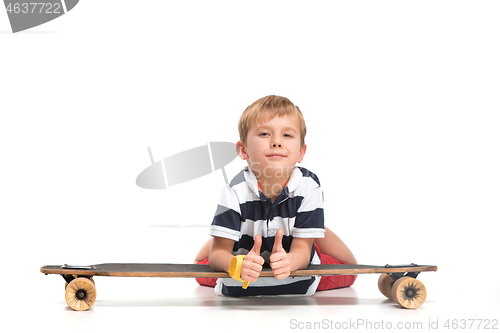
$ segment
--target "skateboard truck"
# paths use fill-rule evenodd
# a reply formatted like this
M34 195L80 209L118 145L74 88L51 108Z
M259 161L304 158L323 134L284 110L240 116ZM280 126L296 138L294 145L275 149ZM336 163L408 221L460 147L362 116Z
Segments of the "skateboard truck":
M65 264L61 266L61 269L66 270L64 269L72 270L70 269L77 270L94 270L96 266L92 265L69 265ZM68 274L61 274L61 275L63 278L68 284L76 278L74 275ZM82 275L78 275L82 277L86 277L88 276Z
M69 265L65 264L61 266L61 269L68 269L85 270L94 270L95 268L95 266L93 265Z
M400 272L396 273L389 273L389 274L394 281L395 281L403 277L408 277L415 278L421 273L419 272ZM388 268L393 268L398 266L391 265L387 264L383 267ZM408 266L413 266L417 267L418 265L412 263Z

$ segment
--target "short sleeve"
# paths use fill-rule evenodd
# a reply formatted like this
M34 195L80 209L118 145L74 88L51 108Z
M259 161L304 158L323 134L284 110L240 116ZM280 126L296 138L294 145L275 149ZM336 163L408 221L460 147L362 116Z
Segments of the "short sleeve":
M299 238L323 238L325 233L324 226L324 216L323 203L324 201L322 188L318 186L304 197L297 211L294 226L292 229L292 236Z
M237 241L240 239L241 235L240 228L241 230L241 215L239 202L236 193L227 185L225 185L222 191L217 208L209 233L212 236L225 238Z

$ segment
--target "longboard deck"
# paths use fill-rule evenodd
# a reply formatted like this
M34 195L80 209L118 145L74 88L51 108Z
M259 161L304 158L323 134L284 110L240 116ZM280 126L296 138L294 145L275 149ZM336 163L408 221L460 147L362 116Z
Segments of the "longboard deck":
M87 266L48 265L41 267L40 272L46 274L74 275L89 276L105 276L128 277L180 277L213 278L230 278L229 274L225 272L214 272L209 265L183 264L139 264L117 263L109 263ZM361 265L310 265L306 269L298 270L291 272L290 276L319 275L349 275L383 273L402 273L432 271L437 271L437 266L427 265L411 265L383 266ZM267 268L261 272L260 276L266 277L270 277L274 276L271 269Z
M113 264L102 264L86 266L50 265L41 267L40 271L45 274L57 274L62 276L66 282L65 298L68 305L75 310L88 310L94 303L96 299L96 290L93 276L138 277L173 277L228 278L229 274L225 272L214 272L209 265L183 264L135 264L115 263ZM382 273L378 282L379 289L387 298L397 301L402 307L414 309L423 304L427 293L425 287L416 277L420 272L431 271L437 271L437 266L410 264L412 265L384 266L358 265L311 265L304 269L291 272L290 276L333 275L351 275L377 273ZM266 277L273 277L272 269L267 268L262 271L260 275Z

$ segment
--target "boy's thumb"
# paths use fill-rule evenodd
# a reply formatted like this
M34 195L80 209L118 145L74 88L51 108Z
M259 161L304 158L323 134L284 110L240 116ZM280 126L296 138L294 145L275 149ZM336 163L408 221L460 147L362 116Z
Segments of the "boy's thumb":
M273 247L272 253L275 253L282 250L283 249L282 244L283 235L283 231L282 229L278 229L277 233L276 231L275 239Z
M260 234L258 234L255 236L253 248L252 247L251 252L255 253L256 255L260 255L260 251L262 243L262 238Z

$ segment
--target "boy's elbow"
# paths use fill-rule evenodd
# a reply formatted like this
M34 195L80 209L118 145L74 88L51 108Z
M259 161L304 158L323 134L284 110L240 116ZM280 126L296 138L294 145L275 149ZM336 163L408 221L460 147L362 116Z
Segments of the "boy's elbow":
M355 257L351 254L350 258L349 258L345 260L345 264L352 265L357 265L358 263L358 262Z
M358 265L358 263L356 259L351 260L353 261L347 261L346 264L349 265Z

